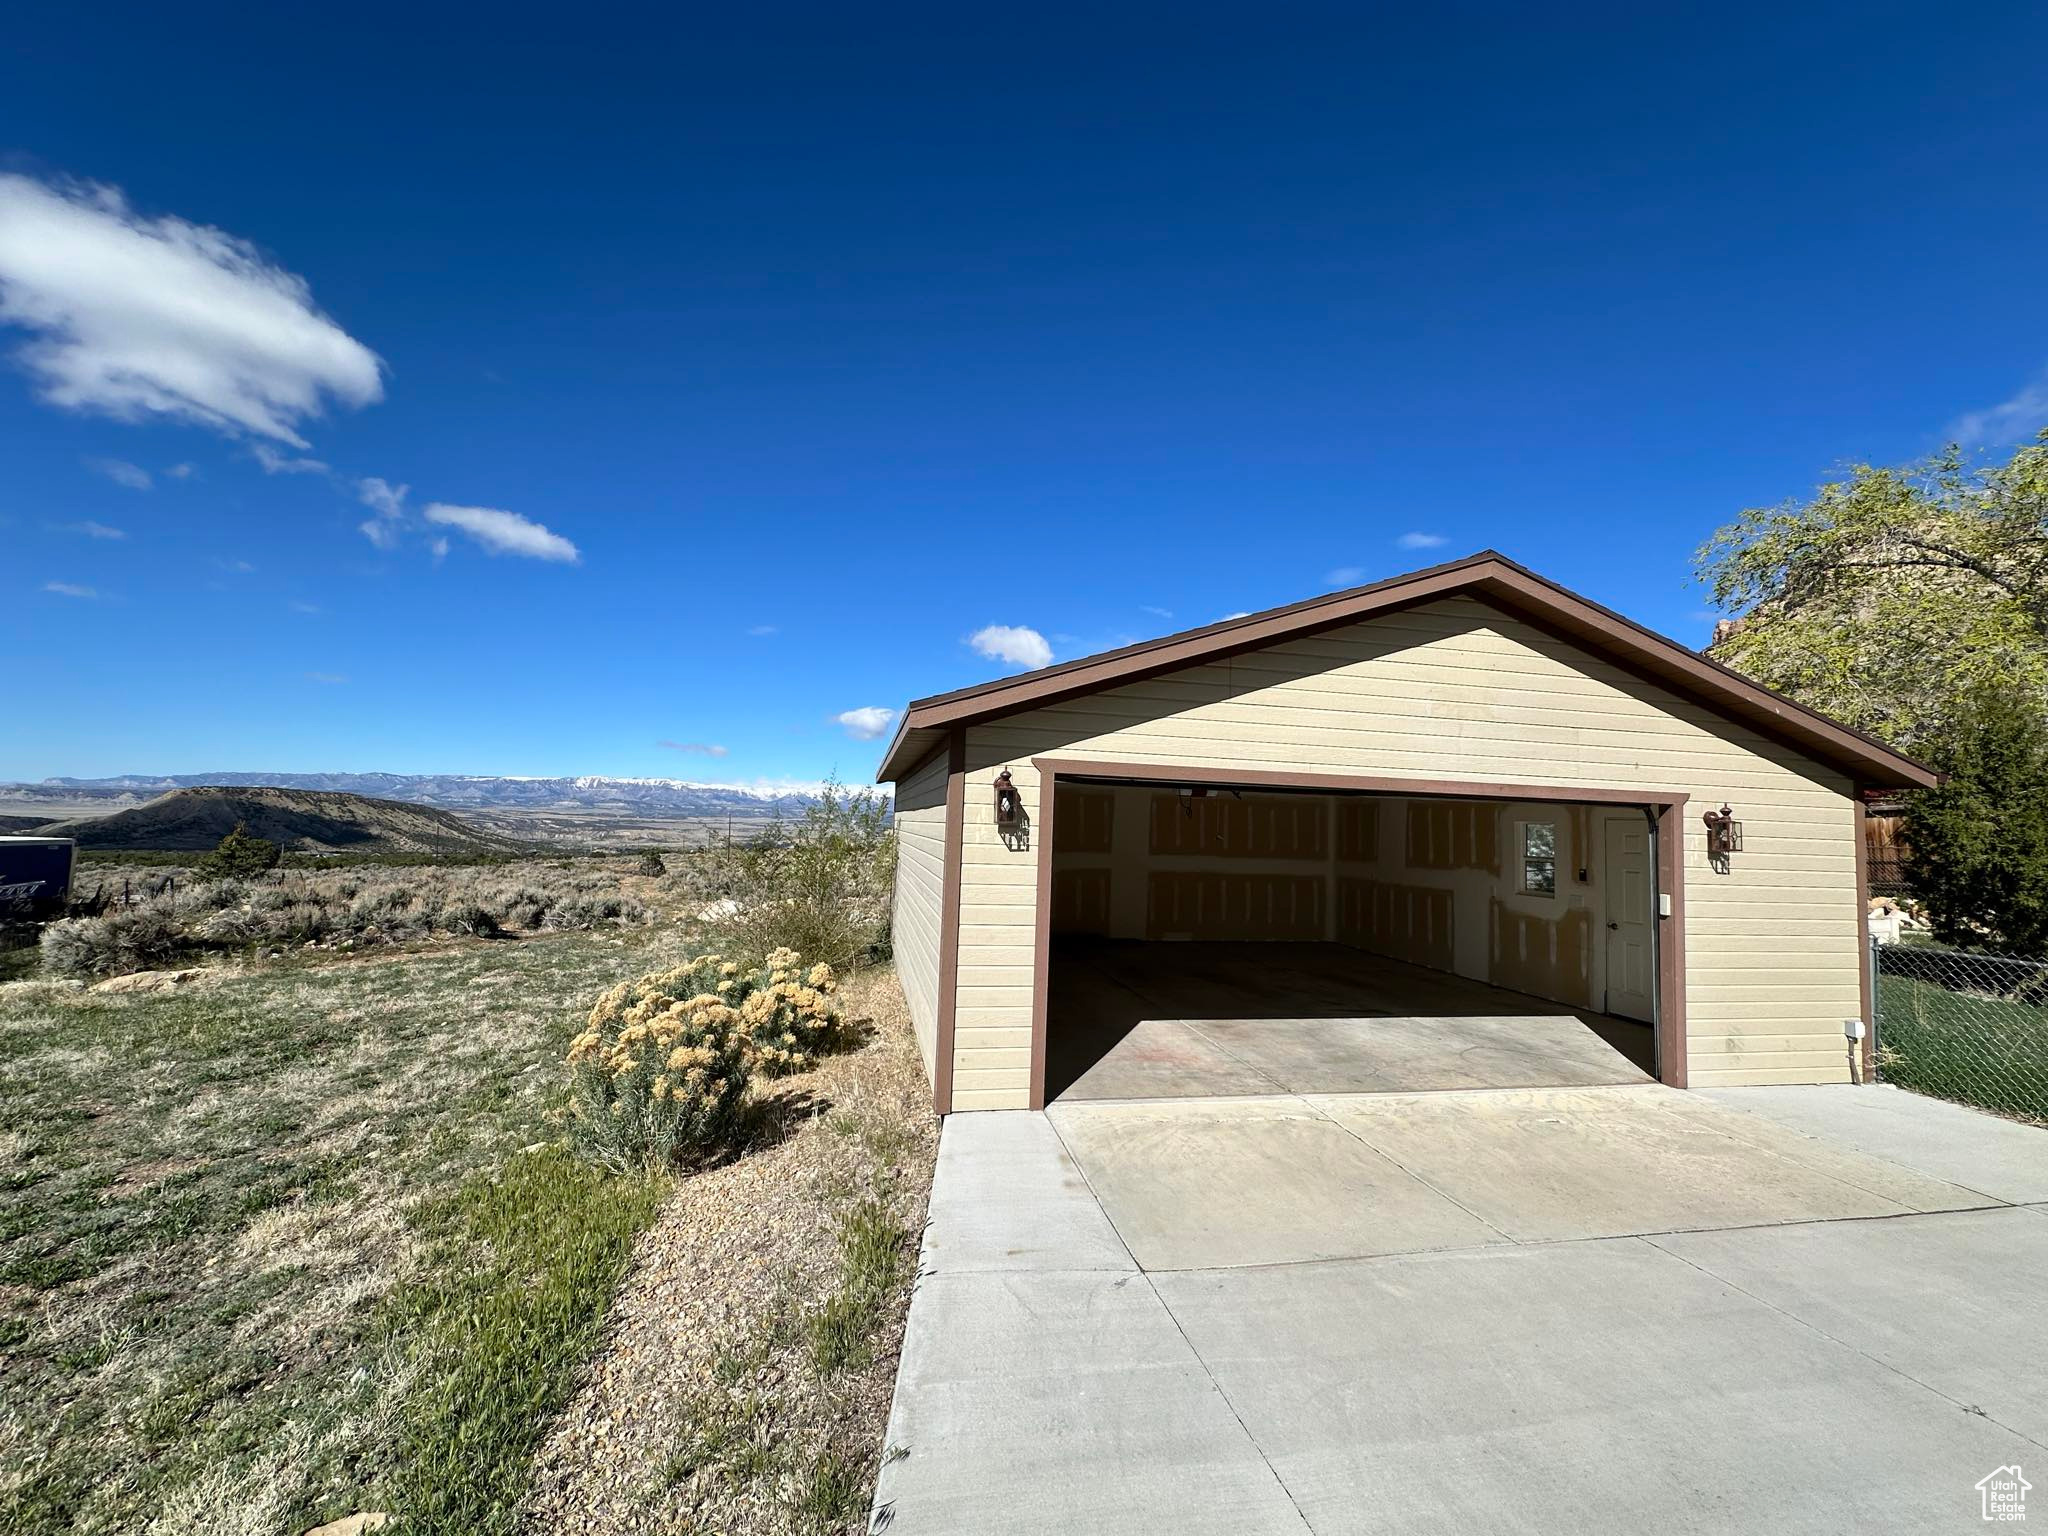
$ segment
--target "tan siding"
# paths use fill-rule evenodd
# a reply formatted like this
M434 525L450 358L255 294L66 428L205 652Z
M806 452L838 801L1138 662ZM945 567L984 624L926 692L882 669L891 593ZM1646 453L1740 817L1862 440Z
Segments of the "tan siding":
M947 764L943 749L897 785L894 816L898 848L892 919L892 938L897 969L906 997L928 1077L934 1077L936 1064L940 936L943 910Z
M1477 600L1459 597L969 728L967 805L985 804L994 774L1008 765L1034 817L1039 795L1033 755L1195 766L1685 792L1689 1070L1694 1082L1837 1081L1847 1077L1840 1022L1859 1013L1853 806L1844 776ZM956 1028L956 1108L1022 1107L1028 1100L1028 1064L1018 1065L1014 1029L1030 1019L1038 847L1008 849L989 823L969 814L963 836L963 925L975 930L975 969L991 979L963 993ZM1708 869L1699 812L1726 799L1745 823L1745 849L1726 876ZM1776 1047L1744 1051L1751 1038Z

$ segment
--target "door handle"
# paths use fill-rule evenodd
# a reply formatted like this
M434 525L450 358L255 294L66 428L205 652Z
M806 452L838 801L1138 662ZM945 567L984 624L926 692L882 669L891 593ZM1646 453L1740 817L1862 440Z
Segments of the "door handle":
M1608 929L1618 931L1618 922L1614 921L1610 921L1605 925Z

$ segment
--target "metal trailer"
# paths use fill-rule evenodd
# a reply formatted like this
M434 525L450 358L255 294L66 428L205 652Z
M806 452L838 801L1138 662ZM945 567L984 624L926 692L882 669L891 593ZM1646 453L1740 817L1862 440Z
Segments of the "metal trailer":
M70 896L76 860L75 839L31 836L0 836L0 918L38 920L62 915Z

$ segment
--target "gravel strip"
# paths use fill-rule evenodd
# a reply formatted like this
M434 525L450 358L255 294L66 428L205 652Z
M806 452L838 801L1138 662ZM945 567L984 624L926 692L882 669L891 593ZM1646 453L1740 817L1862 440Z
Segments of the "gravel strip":
M825 1449L858 1466L870 1489L880 1456L908 1300L908 1276L888 1305L874 1362L818 1377L799 1320L833 1292L838 1281L837 1215L852 1194L877 1184L879 1146L888 1169L881 1181L913 1242L922 1227L937 1145L937 1124L900 989L892 972L850 978L842 996L848 1018L873 1020L873 1035L860 1050L826 1060L813 1072L761 1085L768 1119L755 1143L731 1163L685 1178L639 1245L634 1267L608 1318L606 1338L536 1459L534 1486L522 1510L522 1530L531 1533L697 1532L764 1533L864 1530L865 1516L844 1523L804 1512L805 1484ZM693 1440L692 1426L710 1393L766 1406L754 1415L763 1457L750 1476L672 1472L670 1459Z

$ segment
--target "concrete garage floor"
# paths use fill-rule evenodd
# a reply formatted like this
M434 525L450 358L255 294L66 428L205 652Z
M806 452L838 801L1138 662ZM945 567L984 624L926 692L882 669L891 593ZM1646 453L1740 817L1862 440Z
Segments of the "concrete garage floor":
M1650 1026L1582 1010L1330 943L1159 943L1082 940L1062 942L1055 950L1048 1008L1048 1101L1208 1097L1313 1092L1398 1092L1440 1089L1643 1082L1652 1076Z
M2001 1465L2048 1462L2047 1133L1881 1087L1678 1091L1645 1086L1065 1105L1044 1114L958 1114L947 1121L877 1499L875 1528L898 1532L1404 1532L1429 1529L1546 1532L1924 1532L1982 1528L1975 1482Z

